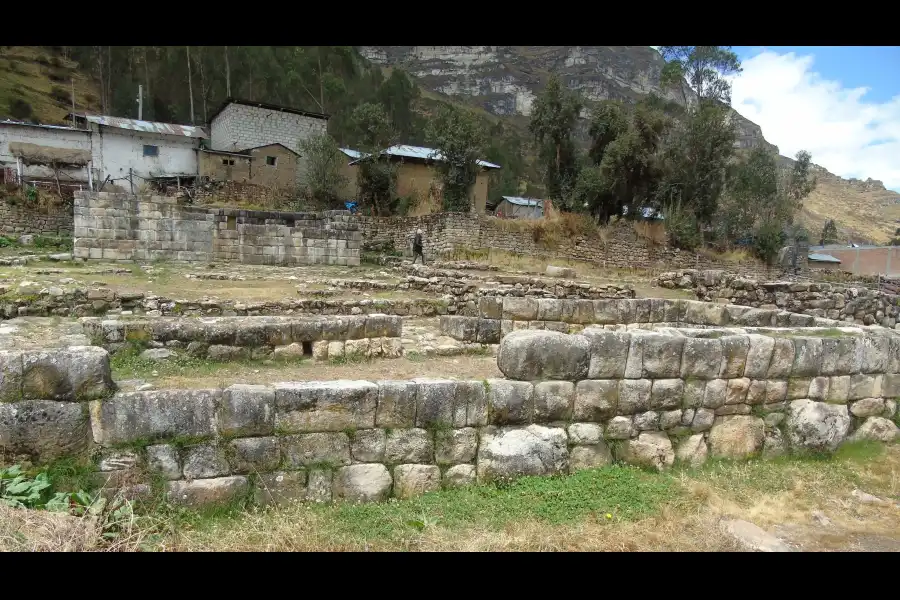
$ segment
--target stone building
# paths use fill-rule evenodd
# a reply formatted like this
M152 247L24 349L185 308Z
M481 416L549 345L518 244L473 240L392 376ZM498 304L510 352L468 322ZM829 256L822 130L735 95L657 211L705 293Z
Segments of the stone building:
M298 162L300 157L299 153L280 143L274 143L237 152L229 152L202 148L198 149L199 157L199 174L201 178L207 178L214 181L231 181L284 188L293 187L296 183Z
M271 104L234 99L228 99L209 119L211 150L237 153L274 144L279 144L297 154L299 141L327 132L327 115ZM299 154L294 175L295 181L299 181L305 172L305 162Z

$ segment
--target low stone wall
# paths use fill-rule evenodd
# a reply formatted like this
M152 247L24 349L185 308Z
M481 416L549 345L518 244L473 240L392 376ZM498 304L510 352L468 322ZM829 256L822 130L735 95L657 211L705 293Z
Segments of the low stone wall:
M513 331L525 329L550 330L565 333L572 330L573 326L602 325L616 329L647 325L721 327L726 326L749 327L833 327L847 324L841 321L773 309L759 309L734 305L711 304L699 301L660 299L578 300L516 297L496 298L486 297L478 299L477 316L453 315L440 316L440 328L442 333L460 341L496 344L504 336Z
M161 196L133 196L103 192L75 192L74 211L74 257L80 259L129 260L234 261L252 264L293 265L314 264L359 265L361 234L346 211L328 211L320 213L300 213L257 211L185 205L172 198Z
M529 475L563 474L620 461L662 470L679 460L696 466L711 456L734 459L791 452L830 452L847 439L895 440L899 432L894 422L900 390L900 335L882 328L799 330L769 335L684 330L670 333L618 332L589 327L576 336L547 331L517 331L503 338L497 364L507 378L478 381L441 380L288 382L269 386L233 385L225 389L171 390L122 393L89 400L89 411L70 401L24 400L0 405L0 451L27 456L98 455L98 477L107 487L127 487L132 494L148 493L150 480L162 476L172 503L200 504L250 493L262 504L294 500L359 502L408 497L441 488Z
M302 318L262 316L252 317L172 318L105 320L94 317L82 318L82 325L85 332L104 347L115 349L129 342L169 348L185 348L192 355L218 360L240 358L264 358L273 355L308 356L323 359L346 355L353 355L397 357L403 353L400 339L402 326L401 317L378 314L370 315Z
M16 237L26 234L65 237L71 237L73 233L73 214L70 207L62 205L43 208L20 203L14 204L0 200L0 232Z
M765 308L776 307L783 310L852 323L869 325L878 324L890 328L896 327L900 318L900 296L860 287L851 287L822 283L774 281L764 282L717 270L687 270L662 274L655 283L661 287L672 289L684 289L694 291L700 300L711 302L726 300L732 304Z
M393 248L402 252L409 252L416 229L423 229L423 250L427 259L432 260L461 249L498 250L535 257L551 258L555 257L590 262L606 268L635 269L703 269L728 268L752 276L779 277L783 273L780 268L769 268L757 260L738 265L727 265L711 260L703 254L684 251L657 244L638 235L630 222L619 222L607 229L602 239L598 236L575 236L562 240L555 247L546 247L529 232L501 219L469 213L440 213L416 217L353 217L362 232L363 247L378 250ZM804 260L800 267L807 267Z

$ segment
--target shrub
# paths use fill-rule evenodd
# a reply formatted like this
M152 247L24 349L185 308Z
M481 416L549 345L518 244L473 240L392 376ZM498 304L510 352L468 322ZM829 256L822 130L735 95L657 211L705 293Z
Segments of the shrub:
M682 209L681 204L675 204L666 211L666 228L671 244L678 248L688 250L693 250L702 244L702 238L699 223L693 211Z
M55 100L59 102L67 104L71 102L71 96L70 92L66 89L58 86L54 86L50 92L50 96Z
M12 118L19 120L26 120L32 117L33 110L30 104L22 99L18 98L10 101L9 106L9 112Z

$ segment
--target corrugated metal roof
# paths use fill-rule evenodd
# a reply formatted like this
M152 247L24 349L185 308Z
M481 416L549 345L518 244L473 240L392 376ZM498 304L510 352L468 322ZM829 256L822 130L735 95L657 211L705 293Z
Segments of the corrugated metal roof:
M351 149L347 148L340 148L340 151L349 157L355 159L362 157L362 153L356 150Z
M386 155L426 160L444 161L443 155L438 150L430 148L399 144L385 149L382 153ZM499 165L478 159L476 163L480 167L499 169Z
M543 200L539 199L528 198L507 196L502 196L503 199L515 205L522 206L539 206L543 207Z
M42 124L29 123L7 119L0 122L0 125L12 125L34 127L50 129L56 129L88 133L86 130L74 128L70 126L65 126Z
M807 255L810 261L819 262L838 263L842 263L839 259L830 255L817 253L812 253Z
M93 123L109 127L119 128L158 134L182 136L194 138L207 138L208 136L202 127L146 121L102 115L86 115L86 120Z

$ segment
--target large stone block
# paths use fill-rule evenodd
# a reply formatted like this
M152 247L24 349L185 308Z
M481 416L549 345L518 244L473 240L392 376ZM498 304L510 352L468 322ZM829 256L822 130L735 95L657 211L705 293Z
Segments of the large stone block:
M881 395L880 393L876 394L876 384L878 380L877 376L865 374L850 375L850 383L848 397L849 400L857 400L870 397L876 397Z
M775 344L775 340L768 336L752 334L748 336L749 347L744 372L744 376L753 379L766 379Z
M197 506L215 504L224 504L247 494L249 489L249 482L245 476L230 476L210 479L199 479L191 481L172 481L168 483L168 490L167 497L171 503L190 506Z
M379 388L373 383L365 381L336 380L326 381L275 384L276 427L283 431L295 432L314 431L339 431L349 428L374 428Z
M833 452L847 436L850 430L851 420L846 405L838 405L802 399L789 402L787 417L785 421L785 430L790 446L794 449L820 452L824 451Z
M390 493L393 480L389 472L385 466L380 464L356 464L338 469L334 477L332 488L332 497L336 500L341 500L358 503L380 501L386 499Z
M900 439L900 430L895 423L888 419L881 417L873 416L868 418L851 436L851 440L864 440L879 441L885 443L891 443Z
M638 437L629 440L622 445L622 458L626 463L638 466L653 468L660 471L670 467L674 464L675 455L671 442L666 434L662 432L641 432Z
M649 410L651 405L651 394L652 384L651 380L643 379L627 379L618 381L618 413L626 415L642 412Z
M795 355L792 367L792 377L815 377L819 374L824 355L823 350L822 338L804 337L796 337L793 339L795 348Z
M578 446L570 448L570 471L597 468L611 464L613 460L612 454L605 442L602 441L594 445Z
M271 435L274 431L275 421L275 391L262 385L235 384L224 390L221 403L218 408L218 428L219 434L227 437L240 436Z
M18 400L22 398L22 382L23 366L22 353L17 351L0 351L0 402L10 402Z
M469 427L460 429L444 430L435 431L435 462L440 465L448 465L472 462L476 456L478 441L478 437L476 428Z
M580 334L589 340L590 346L590 361L587 375L588 379L619 379L624 377L630 342L630 335L625 332L616 332L598 328L587 328Z
M743 377L745 369L750 346L749 340L746 335L730 335L721 337L723 348L723 358L720 370L720 377L726 379L731 379Z
M483 381L461 381L457 382L454 400L454 427L477 427L486 425L488 417L487 382Z
M460 316L452 315L441 315L439 324L441 332L448 336L461 341L475 342L477 338L479 319L475 317Z
M167 444L146 446L147 462L148 468L153 472L157 473L167 480L176 480L182 478L182 468L178 453L174 446Z
M502 298L493 296L491 297L482 297L478 299L478 308L479 316L483 319L502 319Z
M383 428L398 428L411 427L415 426L416 404L416 393L417 383L410 381L397 381L384 380L376 382L378 387L378 403L376 415L376 426Z
M221 477L229 474L230 466L224 452L212 443L190 446L184 450L184 459L183 474L187 480Z
M461 487L474 484L476 480L476 466L468 464L462 464L450 467L445 472L443 478L443 485L448 488L452 488Z
M673 409L681 406L684 390L684 382L680 379L658 379L653 381L651 392L651 400L650 405L653 410L665 409Z
M890 351L890 336L894 335L886 330L880 331L876 327L867 331L865 336L862 340L861 357L861 367L860 369L862 373L884 373L887 369L889 365Z
M500 428L486 428L482 430L478 452L477 469L478 480L483 482L527 475L551 475L567 472L569 463L569 456L567 448L567 437L564 429L544 427L539 425L530 425L526 427Z
M421 495L428 492L439 490L441 486L441 474L439 466L422 464L405 464L394 467L394 496L400 499L406 499Z
M280 449L286 466L292 468L318 466L325 468L347 465L351 463L349 436L345 433L314 433L284 436L280 438Z
M762 450L765 437L765 422L760 418L747 415L735 415L731 416L717 417L709 434L710 453L713 457L733 459L743 459L756 454Z
M684 343L683 354L681 360L681 378L688 378L712 379L718 377L721 366L723 356L722 343L719 339L687 338Z
M711 326L723 326L728 324L729 314L725 306L719 304L696 301L685 301L686 307L685 317L682 319L684 323Z
M416 427L452 427L456 416L456 392L457 384L454 380L438 379L416 379L417 389L417 396Z
M84 405L46 400L25 400L13 403L0 403L0 463L4 456L11 460L20 455L25 455L40 462L45 462L58 458L74 456L86 450L90 442L90 429L88 417Z
M118 393L108 400L90 402L91 423L94 441L100 445L121 444L137 441L183 437L213 437L216 433L215 413L216 406L222 395L221 390L163 390L157 391Z
M526 424L531 422L534 414L534 385L526 381L513 381L501 379L490 379L488 383L488 391L487 398L489 406L489 423L500 425L513 424Z
M822 340L822 360L820 371L821 375L844 376L859 373L862 365L862 349L863 339L858 336L849 335L835 338L826 338Z
M771 361L768 369L767 376L768 379L788 379L791 375L791 371L794 360L795 353L793 340L786 338L774 338L774 344Z
M256 503L262 506L284 506L303 501L307 496L307 473L304 469L296 471L282 471L259 474L254 491L254 496Z
M575 387L575 398L573 410L573 418L582 421L601 422L613 417L616 413L618 402L618 380L611 379L609 380L583 380L578 382Z
M537 320L537 313L538 307L537 300L533 298L507 296L503 298L502 314L502 318L507 319L525 321L532 321Z
M567 421L571 419L575 392L575 384L568 381L547 381L534 384L534 420L538 422Z
M233 440L229 443L228 459L233 473L264 473L279 468L281 458L277 438L272 436L241 438Z
M681 376L681 360L686 338L677 336L654 334L639 335L642 342L642 378L676 378ZM632 336L633 341L636 336Z
M551 331L527 330L513 332L502 339L498 357L498 367L505 376L511 379L526 381L541 379L551 379L575 381L583 379L587 376L590 359L590 342L582 335L568 335Z
M351 449L351 457L354 462L383 462L385 453L386 441L386 431L383 429L370 429L354 431L350 437Z
M75 346L67 349L28 351L22 353L22 396L27 399L70 400L91 400L108 396L116 389L112 381L108 352L102 348L91 346ZM15 368L11 373L14 378L16 373Z
M727 380L721 379L715 379L707 382L704 391L702 406L708 408L715 409L725 405L727 398L727 394L728 384Z
M385 445L385 462L389 464L410 463L434 463L434 440L431 432L425 429L413 428L392 430L387 433Z

